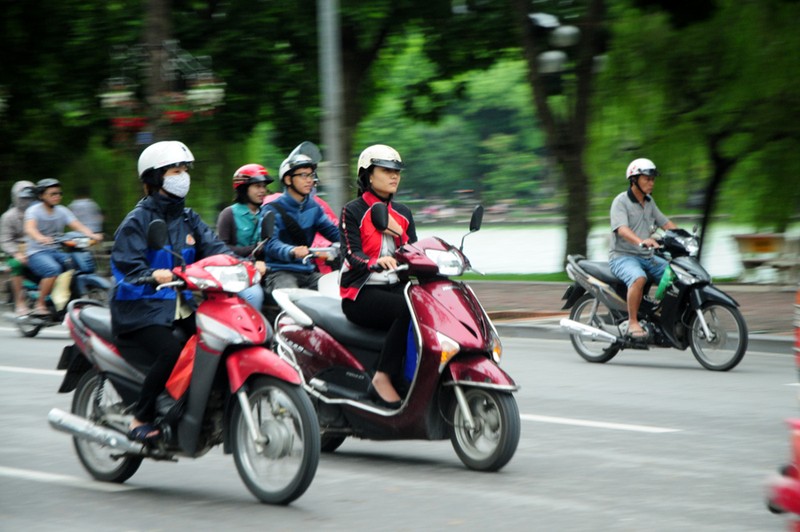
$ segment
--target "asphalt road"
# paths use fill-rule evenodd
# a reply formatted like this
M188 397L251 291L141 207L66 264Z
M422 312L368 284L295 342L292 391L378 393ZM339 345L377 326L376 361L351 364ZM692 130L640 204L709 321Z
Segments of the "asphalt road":
M714 373L702 369L687 351L624 352L606 365L590 365L576 356L567 340L506 338L503 366L522 387L516 396L522 417L522 436L516 455L502 471L488 474L469 471L460 463L449 442L394 442L346 441L335 454L324 455L314 481L305 495L286 508L258 504L238 478L232 458L217 451L195 460L184 459L176 463L146 463L124 486L92 482L75 456L69 436L50 430L45 417L51 407L69 409L71 397L55 393L62 376L53 369L67 338L64 331L50 328L35 339L22 339L10 328L0 325L0 530L59 531L213 530L442 530L643 531L758 531L783 529L785 519L767 513L763 501L763 481L788 456L788 439L783 420L797 413L796 370L791 356L751 352L732 373Z

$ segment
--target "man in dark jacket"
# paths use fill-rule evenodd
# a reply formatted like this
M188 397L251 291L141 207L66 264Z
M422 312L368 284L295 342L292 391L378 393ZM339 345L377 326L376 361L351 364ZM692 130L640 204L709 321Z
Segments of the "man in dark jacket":
M269 270L264 286L266 293L278 288L305 288L316 289L320 275L313 260L302 260L309 255L309 246L318 232L330 241L339 242L339 230L311 195L314 185L316 164L309 156L302 154L295 154L284 160L279 169L279 176L286 190L280 197L265 206L276 213L273 237L265 247L266 260Z

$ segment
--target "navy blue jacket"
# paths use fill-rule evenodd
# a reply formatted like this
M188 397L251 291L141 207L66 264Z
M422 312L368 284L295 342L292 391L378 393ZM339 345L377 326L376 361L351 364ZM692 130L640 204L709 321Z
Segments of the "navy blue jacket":
M266 262L271 271L279 271L283 270L297 272L309 273L316 270L315 261L309 261L304 264L301 259L295 259L291 254L291 249L302 244L294 243L281 214L273 205L278 204L285 210L286 214L294 219L302 229L306 239L306 245L311 245L317 232L321 234L331 242L339 242L339 228L329 219L320 205L315 201L311 195L306 196L302 202L298 202L287 192L285 192L273 202L267 204L266 208L275 211L275 220L272 238L265 244L265 252Z
M177 296L175 289L167 289L156 292L152 284L134 284L142 276L151 275L155 269L171 269L178 264L178 259L166 251L150 249L147 245L147 231L151 220L162 219L167 223L168 231L167 247L181 254L187 265L214 254L230 254L229 249L200 218L193 210L183 207L185 203L157 194L143 198L126 217L116 231L111 256L111 269L116 282L110 306L113 332L118 335L152 325L171 326L175 316ZM185 291L187 301L191 301L191 292Z

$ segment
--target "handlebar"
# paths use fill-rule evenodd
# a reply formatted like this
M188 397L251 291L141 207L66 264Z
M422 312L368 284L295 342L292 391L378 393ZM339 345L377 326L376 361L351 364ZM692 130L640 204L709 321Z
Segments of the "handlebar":
M335 259L339 255L340 245L337 243L330 246L324 247L308 248L309 254L302 258L302 263L304 264L313 259L323 256L327 256L328 259Z
M401 271L408 270L410 265L404 264L400 265L396 268L387 270L385 270L377 264L375 264L368 269L374 272L380 272L393 273Z

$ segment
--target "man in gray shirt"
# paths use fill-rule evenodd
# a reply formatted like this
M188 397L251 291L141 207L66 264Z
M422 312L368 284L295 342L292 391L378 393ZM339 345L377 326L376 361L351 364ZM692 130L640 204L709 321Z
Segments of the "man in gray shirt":
M659 281L667 266L667 262L654 254L653 249L661 247L651 236L656 228L669 229L678 228L658 208L651 195L656 177L660 174L650 159L639 158L629 164L626 174L629 184L628 190L619 194L612 202L610 213L612 236L610 255L610 266L613 273L628 286L627 303L629 318L628 334L634 339L644 339L648 336L639 323L637 317L648 275L654 281Z
M65 225L98 241L102 241L103 235L93 232L79 221L69 209L61 205L62 189L59 180L47 178L39 181L37 186L40 202L28 208L24 216L24 229L27 236L26 243L26 252L29 268L42 279L39 284L39 297L32 313L39 315L49 315L45 300L52 290L56 279L65 269L67 255L59 250L54 238L64 231Z

